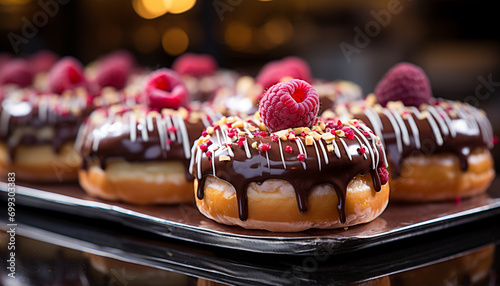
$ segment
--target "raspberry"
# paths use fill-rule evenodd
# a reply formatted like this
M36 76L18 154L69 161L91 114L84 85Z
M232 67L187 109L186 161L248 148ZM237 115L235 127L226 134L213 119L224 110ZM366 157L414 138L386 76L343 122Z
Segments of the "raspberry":
M297 158L300 162L304 162L305 160L305 155L303 154L299 154L298 156L297 154Z
M266 151L270 150L271 149L271 145L268 143L261 143L258 147L259 151L263 152Z
M9 61L1 67L0 74L0 85L9 84L15 84L21 87L25 87L31 85L34 76L30 67L30 65L27 60L21 59L15 59Z
M276 84L267 90L259 105L259 111L263 121L269 132L275 132L284 129L298 127L311 127L315 122L319 107L319 98L315 89L308 83L302 80L294 79L286 82Z
M399 63L388 71L377 85L375 91L378 103L384 106L390 101L396 101L400 100L407 106L414 106L418 107L420 104L429 103L432 93L429 80L424 71L418 66L408 63Z
M59 57L58 55L50 51L46 50L42 50L30 56L29 60L34 74L41 72L45 72L49 71L54 64L58 61Z
M179 107L188 105L188 91L178 75L174 71L164 68L154 72L148 77L143 93L144 98L151 108L161 109L164 108L178 109Z
M66 57L59 60L51 69L48 75L48 79L49 91L53 93L60 94L66 90L70 90L74 89L78 87L87 87L87 81L84 75L83 71L83 67L81 63L76 59L71 57Z
M199 145L200 150L204 152L206 152L208 150L208 146L206 144L203 144Z
M382 186L383 185L385 185L389 180L389 174L387 170L384 166L378 168L378 174L380 178Z
M290 77L296 79L301 79L308 82L312 82L312 77L310 69L308 64L303 59L296 57L288 57L281 60L275 61L270 62L263 67L256 78L256 82L260 84L265 90L273 85L278 83L284 78Z
M101 88L109 86L119 90L123 89L125 86L134 66L134 60L133 56L129 53L125 51L117 51L103 57L99 62L96 73L95 82Z
M175 60L172 65L172 69L181 75L190 75L196 77L200 77L213 74L218 68L216 60L210 55L204 54L200 54L186 53Z

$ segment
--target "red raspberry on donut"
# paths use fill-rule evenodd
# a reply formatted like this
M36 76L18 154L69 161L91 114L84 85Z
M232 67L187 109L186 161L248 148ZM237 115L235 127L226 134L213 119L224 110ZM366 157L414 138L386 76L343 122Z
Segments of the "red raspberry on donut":
M432 95L429 79L423 70L419 67L409 63L399 63L388 71L377 85L375 91L378 103L384 106L390 101L402 101L407 106L414 106L418 107L421 104L428 103Z
M34 75L30 67L30 65L27 60L21 59L15 59L9 61L5 63L5 65L1 67L0 72L0 85L11 84L15 84L20 87L25 87L31 85L33 80Z
M100 88L109 86L119 90L123 89L125 86L134 66L134 58L129 52L125 51L118 51L110 54L101 59L98 68L97 68L95 81Z
M186 53L175 60L172 65L172 69L181 75L190 75L196 77L200 77L208 75L214 74L218 67L215 59L210 55L204 54L200 54Z
M182 106L187 107L189 95L186 87L178 75L174 71L164 68L152 73L147 79L143 94L146 101L151 108L161 109L166 108L177 109Z
M76 59L72 57L65 57L58 61L51 69L48 75L48 83L49 91L53 93L60 94L66 90L72 90L78 87L87 87L87 81L84 75L83 68L82 64Z
M275 132L284 129L298 127L311 127L315 122L319 107L319 97L315 89L308 83L302 80L295 79L285 82L276 84L268 89L265 93L259 105L259 113L269 132Z

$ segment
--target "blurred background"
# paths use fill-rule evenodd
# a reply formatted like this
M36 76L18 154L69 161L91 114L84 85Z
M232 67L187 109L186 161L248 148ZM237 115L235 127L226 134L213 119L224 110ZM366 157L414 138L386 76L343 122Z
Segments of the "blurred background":
M352 80L362 86L364 94L371 92L378 81L389 68L399 61L410 61L423 67L429 75L435 96L461 100L486 109L492 121L497 122L500 117L500 112L495 112L500 105L500 32L497 21L497 12L492 1L441 0L437 1L385 0L308 0L72 0L0 0L0 51L19 56L31 54L42 49L49 49L61 55L71 55L87 63L108 52L118 49L127 49L135 55L139 63L153 69L164 66L169 67L176 57L184 52L207 53L215 56L220 66L255 75L266 62L293 54L309 61L315 77L329 80L340 79Z

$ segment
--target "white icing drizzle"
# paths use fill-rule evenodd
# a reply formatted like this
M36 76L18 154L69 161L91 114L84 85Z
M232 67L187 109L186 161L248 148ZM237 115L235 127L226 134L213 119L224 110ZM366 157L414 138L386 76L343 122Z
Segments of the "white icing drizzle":
M182 143L182 138L181 138L179 122L178 121L179 117L173 115L171 118L173 123L174 128L175 126L175 130L177 141L178 143ZM181 117L181 121L183 121L182 119Z
M426 117L436 138L436 142L438 145L439 146L443 145L444 142L439 129L433 117L429 114L430 115Z
M383 127L380 116L378 114L373 108L368 108L364 110L364 114L366 115L370 122L376 135L384 142L383 139L382 133Z
M166 144L167 136L166 131L163 120L160 114L156 114L155 118L156 120L157 129L159 137L160 145L162 149L166 149L168 152L170 149L170 145Z
M316 140L313 140L313 145L314 145L317 156L319 168L319 171L323 170L322 169L321 160L318 148L316 144Z
M268 167L269 171L271 168L270 167L270 163L268 153L268 151L265 151L267 162Z
M355 136L362 147L365 148L366 152L363 154L365 159L367 158L366 155L367 151L369 153L371 158L372 164L372 169L375 169L378 164L378 157L375 161L375 152L372 148L367 139L357 128L350 124L349 123L349 127L357 133L363 140L364 144L360 141L359 137L356 134Z
M215 161L215 154L212 154L212 157L210 161L211 161L213 172L213 176L216 177Z
M407 120L411 128L415 143L417 149L420 149L421 145L420 139L419 136L419 131L418 127L415 122L411 113L410 112L407 116Z
M286 164L284 159L284 155L283 153L281 139L278 138L280 152L281 158L283 165L284 169L286 169Z
M191 148L191 158L194 158L196 159L194 160L195 159L190 160L190 161L189 165L188 170L191 175L193 173L194 161L198 159L196 158L195 157L195 153L198 146L197 144L193 144ZM200 153L202 152L197 152Z
M223 146L222 143L221 138L221 134L220 134L221 132L223 136L223 134L221 131L219 134L220 129L220 127L217 131L216 129L215 132L217 136L217 140L219 144L219 146Z
M438 113L436 109L432 106L428 106L427 110L435 117L442 131L443 135L445 135L445 136L449 134L449 131L443 119Z
M303 154L307 157L308 156L304 154L304 152L306 150L302 150L302 145L300 141L300 138L296 138L295 142L296 142L299 152L299 154ZM302 165L305 171L307 169L306 166L305 162L301 162Z
M402 143L401 140L401 132L394 118L390 112L386 109L384 109L383 112L386 115L390 122L394 130L395 135L396 139L397 147L399 153L402 153L403 149Z
M409 133L405 123L401 115L398 111L399 110L389 109L392 114L396 120L396 121L400 127L403 137L402 136L403 142L406 146L409 146L411 142L410 141Z
M337 157L340 158L341 158L341 156L339 148L335 140L333 140L332 143L334 146L334 151Z
M324 156L325 164L327 164L328 166L329 162L329 161L327 153L325 149L324 145L323 145L321 140L318 140L318 142L320 146L320 147L322 150Z
M186 126L184 121L180 114L177 114L178 122L179 127L182 138L182 142L185 155L186 160L191 158L190 147L191 142L189 142L189 138Z
M198 179L200 180L202 179L201 166L201 160L202 152L197 152L197 158L196 156L197 165L197 169Z
M348 156L349 160L352 160L352 157L346 144L342 138L339 138L339 139L343 146Z
M130 114L129 120L130 136L130 138L131 142L135 142L137 138L136 120L135 115L132 111Z
M154 131L153 120L151 112L149 112L146 117L147 130L150 132Z
M168 134L171 141L175 141L176 139L176 137L175 132L168 131L173 126L171 117L168 115L164 117L165 125L167 126L167 130Z
M38 114L39 120L43 122L47 121L48 109L48 103L45 96L41 96L38 105Z
M146 142L149 141L149 136L148 131L146 125L144 121L144 119L143 119L139 121L141 122L139 123L141 124L137 125L139 131L140 129L142 139Z
M436 109L441 116L442 116L445 121L447 125L451 136L454 138L456 137L456 131L453 125L449 116L445 110L440 106L436 106Z

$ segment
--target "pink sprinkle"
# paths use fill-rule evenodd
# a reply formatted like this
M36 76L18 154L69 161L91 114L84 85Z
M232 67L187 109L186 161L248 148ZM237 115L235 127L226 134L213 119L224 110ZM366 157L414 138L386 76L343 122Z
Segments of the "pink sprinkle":
M261 143L258 147L259 150L263 152L266 151L270 150L271 149L271 145L268 143Z
M273 142L277 142L279 140L279 136L275 134L273 134L272 133L271 138Z
M218 125L213 126L215 131L216 130L217 130L221 127Z
M214 143L210 140L208 140L206 143L207 146L210 146Z
M366 151L364 147L360 147L362 148L358 148L357 150L360 155L364 155Z
M298 156L297 154L297 158L300 162L304 162L306 157L305 156L304 154L299 154Z
M229 129L230 128L232 127L232 123L226 123L226 125Z
M208 150L208 146L206 144L203 144L199 145L200 150L204 152L206 152Z
M226 135L230 138L233 138L236 134L234 132L230 132Z
M171 145L172 140L171 139L167 139L166 141L167 145Z
M264 131L259 131L261 132L257 132L253 135L258 136L267 137L269 134L268 133Z
M237 145L240 147L242 147L244 143L243 142L247 139L244 137L240 137L237 142Z
M461 197L457 197L459 196L455 197L454 201L456 206L460 205L461 203Z
M167 129L168 132L172 132L173 133L177 131L176 127L174 126L172 126Z
M499 141L498 136L494 135L496 136L493 136L493 144L496 145L497 145Z
M210 151L208 151L205 153L208 158L210 158L212 154L212 152Z
M293 148L289 145L287 145L285 149L286 152L288 153L292 153L293 152Z
M204 130L202 133L202 136L205 137L208 135L208 132Z

